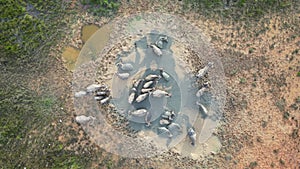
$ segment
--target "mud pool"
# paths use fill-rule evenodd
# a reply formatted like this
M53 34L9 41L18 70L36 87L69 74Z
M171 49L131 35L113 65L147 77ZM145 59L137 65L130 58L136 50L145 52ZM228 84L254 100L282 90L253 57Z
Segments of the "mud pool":
M140 131L157 133L157 128L160 126L159 123L161 116L165 110L165 108L176 112L176 118L173 122L182 126L182 134L179 134L171 138L157 137L156 142L161 143L168 141L167 146L174 146L181 140L186 137L185 132L195 122L199 109L195 103L197 99L195 96L196 89L191 86L195 81L184 69L179 66L181 62L175 60L176 56L173 55L173 51L171 50L172 40L169 36L168 41L163 48L163 56L161 57L155 55L150 47L146 45L156 42L159 37L163 35L151 33L135 42L136 48L132 52L124 53L120 53L116 59L116 63L120 60L125 63L130 63L134 66L134 70L130 72L130 76L127 80L123 80L115 75L113 79L112 88L112 95L113 97L112 102L120 112L127 112L134 109L145 108L151 112L152 116L151 120L152 125L149 127L145 126L145 122L143 117L126 117L130 122L130 127L136 131ZM127 100L133 81L137 79L143 78L150 74L159 74L159 69L161 68L170 75L170 80L167 81L162 78L159 80L157 86L162 89L168 89L168 92L172 94L170 98L165 97L161 98L154 98L150 96L146 100L139 104L130 105Z
M63 61L64 61L67 68L69 70L73 71L74 69L82 64L87 62L96 58L95 53L101 51L107 43L109 38L109 34L111 33L110 25L105 25L100 28L98 26L91 24L92 25L87 25L83 26L81 38L83 42L86 42L93 35L94 35L101 38L97 39L97 43L88 43L88 45L86 45L80 50L71 46L67 46L64 50L62 54ZM95 46L89 46L89 44L98 44ZM91 49L94 49L92 53ZM79 53L82 52L82 54Z
M205 92L200 98L196 97L196 93L204 82L212 82L212 86L216 84L216 78L211 78L207 76L200 80L195 77L195 73L206 65L209 60L215 62L214 58L201 60L201 57L188 46L182 43L176 38L153 29L138 35L124 37L105 48L99 46L104 45L98 42L101 36L98 31L89 39L80 54L80 58L91 58L84 62L78 61L78 68L75 74L74 87L76 91L83 90L88 85L94 83L103 84L107 85L110 90L111 99L109 105L103 105L99 104L91 97L87 95L86 100L75 99L75 103L80 115L80 112L97 118L96 126L86 126L85 129L94 141L107 151L128 157L149 157L160 154L170 149L184 156L188 156L197 159L209 151L218 151L220 147L218 138L212 136L214 130L217 126L221 113L220 106L216 98L214 91ZM171 77L168 81L162 78L158 80L153 88L166 91L173 96L170 97L153 98L150 93L145 100L139 103L128 103L128 98L134 82L139 79L143 79L150 74L159 75L161 69ZM162 115L167 110L171 110L175 112L175 117L172 121L180 126L181 130L168 137L158 131L158 128L165 126L160 123ZM151 126L146 125L145 117L137 117L133 116L128 113L138 109L147 109L151 114L150 120ZM162 56L158 56L150 45L155 44L161 36L167 37L168 42L161 45ZM192 146L191 141L187 135L187 130L192 127L196 130L197 136L196 146ZM133 65L133 70L125 72L116 66L119 63L127 63ZM128 73L130 77L122 78L117 73ZM196 104L198 100L208 111L206 112ZM216 69L212 69L209 75L218 73ZM212 55L204 50L203 55ZM98 48L103 49L100 53ZM219 87L217 83L216 88Z
M94 33L98 31L99 27L96 25L90 24L92 25L87 25L83 26L82 31L82 41L85 43Z
M82 33L82 40L84 40L84 38L88 38L88 43L87 41L81 50L81 52L76 63L76 67L80 67L79 66L92 60L94 61L95 60L99 57L96 55L100 53L99 52L103 50L103 49L107 44L109 40L109 37L112 31L111 26L113 25L108 24L106 25L104 25L100 28L99 28L95 25L86 25L83 29L87 30L86 31ZM95 31L95 27L97 27L97 31ZM90 34L93 32L94 32L94 34ZM85 34L86 32L87 34L87 35Z
M62 52L62 57L68 70L73 70L75 69L75 65L77 61L80 51L78 49L71 47L66 47L64 50L63 54Z

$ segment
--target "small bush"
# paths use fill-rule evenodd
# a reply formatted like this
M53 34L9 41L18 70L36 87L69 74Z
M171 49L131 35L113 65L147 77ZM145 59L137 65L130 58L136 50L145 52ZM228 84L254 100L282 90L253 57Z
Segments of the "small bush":
M251 169L256 167L258 164L255 160L253 163L252 161L249 165L249 169L250 167Z

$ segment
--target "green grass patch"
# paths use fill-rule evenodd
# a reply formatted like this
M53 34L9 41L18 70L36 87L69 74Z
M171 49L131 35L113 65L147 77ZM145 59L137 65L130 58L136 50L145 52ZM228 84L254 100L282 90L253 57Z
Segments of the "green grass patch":
M65 156L62 158L58 158L55 162L54 166L52 167L55 169L81 169L85 167L85 165L84 165L82 160L80 156Z
M41 112L43 112L43 114L50 114L53 110L54 108L58 103L57 99L53 96L49 95L51 96L46 96L45 98L45 96L39 99L39 100L36 104L38 105L37 110Z
M45 97L41 98L36 96L30 91L28 89L17 86L9 86L0 90L0 99L1 97L0 106L1 113L0 116L0 144L4 145L8 143L17 139L21 139L25 137L27 132L33 127L38 124L42 122L43 123L48 123L51 119L51 113L57 98L51 97Z
M240 78L240 84L245 84L246 83L246 79L244 78Z
M33 79L41 78L48 71L51 66L56 65L57 60L53 57L49 57L49 48L56 45L64 33L68 33L66 15L76 11L70 11L67 4L58 0L49 1L35 0L22 1L0 0L0 39L1 43L0 48L0 121L0 168L88 168L91 156L85 155L75 155L74 151L68 151L64 149L68 144L57 141L57 137L61 134L68 131L63 124L56 128L51 124L59 119L63 113L60 108L65 101L58 97L59 93L53 93L50 88L54 85L50 85L41 83L38 89L39 92L33 91L38 84L31 84Z
M25 167L30 168L55 168L64 169L75 168L73 169L85 168L89 165L91 158L85 155L75 155L73 151L68 151L64 149L66 145L56 140L59 133L63 132L61 128L54 128L51 124L57 117L57 112L60 106L59 99L50 94L38 95L33 91L19 85L14 84L4 85L2 81L0 91L0 166L6 168L21 168Z
M276 0L235 0L237 1L230 0L229 7L226 1L220 0L184 0L183 9L187 9L191 8L207 16L211 16L228 17L239 20L244 19L259 19L263 15L270 12L283 12L287 9L291 7L297 1L289 0L280 1Z
M66 12L64 9L65 4L60 1L56 0L50 1L49 0L45 1L38 0L38 1L33 0L25 1L14 1L0 0L0 16L1 20L0 29L0 39L1 43L0 47L0 51L2 54L0 61L4 62L10 66L15 65L23 65L25 61L26 63L35 61L41 57L45 56L44 49L49 49L49 47L55 43L59 36L63 32L57 27L63 25L63 19ZM42 53L42 54L37 56L37 53Z
M120 5L120 2L117 0L81 0L81 3L84 5L89 6L88 11L95 15L104 16L109 16L115 13L118 9Z

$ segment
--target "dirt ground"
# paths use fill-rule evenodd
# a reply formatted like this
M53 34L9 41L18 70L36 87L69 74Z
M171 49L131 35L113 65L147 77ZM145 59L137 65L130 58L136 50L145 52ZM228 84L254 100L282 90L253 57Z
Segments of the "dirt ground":
M227 95L225 112L221 127L217 131L217 136L221 139L222 148L219 154L207 156L207 160L197 162L182 157L166 158L156 157L152 159L125 159L106 152L90 142L80 126L73 122L72 107L72 94L70 89L71 75L66 69L61 68L50 71L46 76L48 80L54 81L57 93L61 93L63 88L68 93L65 97L66 101L65 109L68 113L62 118L66 122L62 133L57 138L60 142L67 143L66 149L72 150L76 149L75 153L88 153L94 159L90 167L95 168L291 168L295 169L300 167L300 141L299 137L300 117L300 77L296 76L300 69L300 18L299 11L288 15L277 13L273 14L267 13L258 20L235 21L229 18L219 19L203 16L192 11L183 12L179 8L181 1L162 4L155 1L148 3L139 0L121 4L117 17L128 15L140 12L159 11L178 15L188 20L194 25L200 28L218 52L223 64L226 78ZM74 140L74 136L79 138L70 144L66 142ZM46 79L37 78L45 83L49 83ZM54 128L59 124L58 120L53 123ZM63 74L63 79L56 74Z

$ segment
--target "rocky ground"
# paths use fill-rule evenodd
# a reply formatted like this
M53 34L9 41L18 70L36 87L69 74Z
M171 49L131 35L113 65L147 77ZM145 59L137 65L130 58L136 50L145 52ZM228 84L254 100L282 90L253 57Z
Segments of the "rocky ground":
M299 6L292 5L289 12L266 12L260 18L244 18L237 20L234 16L226 15L221 15L217 12L213 11L211 15L187 9L182 9L183 1L162 2L154 1L148 2L137 0L135 1L123 1L116 17L121 17L140 12L164 12L178 15L186 19L203 31L218 52L224 67L226 82L227 97L224 118L221 125L217 131L217 136L221 139L222 145L220 153L210 155L202 161L195 161L188 158L184 158L173 152L169 152L165 155L147 159L127 159L106 152L91 141L82 128L74 122L73 97L71 88L72 74L63 65L60 55L64 46L70 45L81 49L80 33L82 25L89 23L95 23L100 26L110 21L108 18L97 18L81 10L70 18L71 29L70 36L61 42L52 52L53 59L51 59L45 72L40 72L37 76L26 79L26 86L40 97L51 92L60 103L50 111L56 115L51 118L52 122L41 130L37 127L28 132L22 142L16 142L13 146L22 145L19 151L27 153L10 156L12 160L1 158L2 164L18 167L35 166L50 168L59 168L65 166L69 168L179 168L300 168L300 148L299 133L300 79L299 75L300 67L300 38L299 25L300 21ZM2 79L7 79L11 77L7 73ZM220 11L221 14L226 14L226 9ZM72 6L76 9L76 0ZM9 154L9 149L4 151ZM31 160L31 164L25 161ZM41 156L42 160L37 157Z

